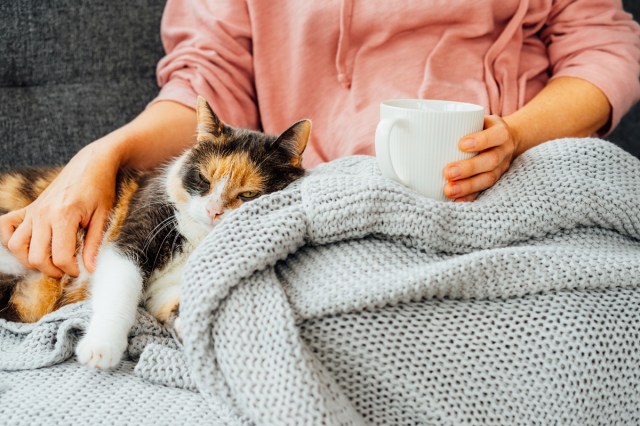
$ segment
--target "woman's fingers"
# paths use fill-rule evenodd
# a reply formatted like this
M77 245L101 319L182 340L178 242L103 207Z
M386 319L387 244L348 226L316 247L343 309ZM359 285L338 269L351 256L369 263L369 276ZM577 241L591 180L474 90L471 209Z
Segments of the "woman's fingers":
M464 152L477 152L501 145L513 138L507 125L501 117L494 115L484 117L484 130L466 136L461 139L458 145L460 150Z
M75 258L77 234L79 225L77 220L68 220L62 219L57 222L57 226L53 228L51 244L52 261L54 266L70 276L78 276L80 272Z
M467 152L477 152L477 155L469 159L449 164L444 171L444 176L449 182L445 185L444 192L449 197L461 201L470 201L476 198L478 193L494 185L510 166L517 144L514 135L504 120L498 116L487 116L484 121L485 129L462 138L459 143L460 150Z
M51 215L55 218L52 225L47 216L42 216L41 220L34 220L29 216L25 216L24 209L6 214L0 218L0 232L3 243L25 266L31 269L37 269L45 274L55 278L60 278L65 274L72 276L78 276L80 272L75 256L76 252L77 234L80 224L78 219L72 219L74 215ZM104 211L96 215L97 219L95 225L89 227L85 244L89 244L89 249L84 251L94 258L101 240L103 228L108 217L108 211ZM89 268L93 271L92 264Z
M492 186L497 182L501 175L496 169L488 172L478 174L468 179L447 183L445 187L445 194L450 198L454 198L456 199L464 197L474 193L480 192Z
M51 248L52 240L52 231L51 226L48 221L34 218L32 221L32 231L31 240L29 246L28 260L30 265L47 275L56 278L61 278L65 273L53 264Z
M450 198L459 198L464 197L473 193L480 192L494 185L508 168L510 163L511 157L508 150L502 146L499 146L488 150L479 154L471 159L458 163L465 174L456 179L452 179L445 185L444 192Z
M9 241L18 227L23 221L25 216L25 212L24 208L19 210L13 211L0 216L0 243L6 247L8 247Z
M450 164L445 170L445 177L452 181L464 179L474 176L478 174L490 171L498 168L509 154L507 148L502 145L497 147L487 150L469 159Z
M32 268L28 258L29 254L29 250L32 232L31 218L26 217L18 226L15 230L7 243L7 247L20 262L28 268Z
M84 244L83 253L83 261L87 269L92 273L95 269L95 261L102 239L107 220L110 212L106 209L98 209L93 216L89 224Z
M466 196L454 199L454 202L471 202L478 198L479 193L471 193L473 194L466 195Z

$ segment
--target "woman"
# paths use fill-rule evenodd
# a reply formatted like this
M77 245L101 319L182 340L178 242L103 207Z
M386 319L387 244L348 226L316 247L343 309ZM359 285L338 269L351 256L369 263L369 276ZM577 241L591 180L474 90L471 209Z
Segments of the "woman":
M292 119L307 117L314 119L314 132L304 157L307 168L349 154L372 154L379 102L391 98L427 98L457 100L481 104L489 111L484 130L461 139L459 148L479 155L447 166L445 194L457 201L470 201L500 178L517 155L547 140L568 136L604 135L616 126L622 116L640 96L640 28L623 10L618 0L494 0L431 2L408 0L401 2L330 1L326 2L238 0L192 1L169 0L163 17L162 36L167 55L158 65L158 80L162 89L153 103L132 122L83 148L69 163L51 186L30 207L0 217L1 240L23 263L55 277L80 273L74 257L76 232L80 226L87 230L83 260L90 271L94 269L94 259L113 200L115 176L120 167L152 168L168 160L193 143L196 93L204 95L224 121L234 126L260 128L273 134L282 130Z

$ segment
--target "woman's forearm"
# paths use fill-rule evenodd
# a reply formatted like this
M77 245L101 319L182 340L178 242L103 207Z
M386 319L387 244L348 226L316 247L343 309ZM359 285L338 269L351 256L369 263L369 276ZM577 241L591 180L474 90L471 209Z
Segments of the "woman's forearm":
M150 106L132 121L96 142L110 145L106 148L113 153L114 157L120 166L138 169L149 169L157 166L180 153L195 142L196 118L195 110L178 103L167 101L160 101Z
M611 107L607 98L601 90L591 83L583 79L570 77L563 77L553 80L528 103L518 111L508 116L502 117L515 134L517 140L515 154L516 156L537 145L549 140L564 137L583 137L591 135L603 127L609 120L611 112Z

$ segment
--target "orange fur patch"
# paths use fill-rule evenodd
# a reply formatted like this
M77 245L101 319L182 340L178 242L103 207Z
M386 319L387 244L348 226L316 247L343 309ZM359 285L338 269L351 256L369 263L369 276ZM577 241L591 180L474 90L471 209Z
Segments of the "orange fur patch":
M110 223L104 237L104 241L113 242L118 236L128 213L131 200L139 187L137 180L130 178L123 182L118 195L119 196L116 204L112 211Z
M25 180L23 176L18 174L7 174L0 177L0 209L10 211L20 209L28 205L33 201L22 190Z
M78 302L86 300L89 296L89 292L88 290L89 284L89 280L81 282L77 280L70 279L63 283L63 295L59 303L59 307Z
M302 162L302 155L306 148L309 138L311 130L311 120L303 120L296 124L296 139L298 147L298 156L293 157L292 162L293 166L300 166Z
M212 182L219 180L226 176L228 177L228 181L225 191L226 203L225 207L231 209L239 207L243 202L237 199L238 194L248 191L255 191L260 192L264 190L264 179L250 159L248 154L244 152L239 152L222 158L212 157L209 162L203 165L201 169L202 174L209 177Z
M20 209L30 204L38 196L42 193L59 173L62 168L53 168L51 169L43 169L41 175L33 182L29 182L25 176L18 171L10 173L0 176L0 209L10 211ZM24 192L26 187L30 189L29 193Z
M33 277L31 279L27 278L18 283L10 302L15 308L22 322L36 322L46 314L55 310L58 306L58 302L62 293L62 285L60 280L40 274Z

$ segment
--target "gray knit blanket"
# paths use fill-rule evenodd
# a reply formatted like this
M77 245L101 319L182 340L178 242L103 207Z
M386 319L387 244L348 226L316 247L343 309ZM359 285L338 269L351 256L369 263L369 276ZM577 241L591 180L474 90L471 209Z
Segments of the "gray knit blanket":
M640 419L640 289L640 161L610 143L595 139L562 139L543 144L520 156L500 181L473 203L437 202L380 176L375 158L349 157L322 166L285 190L248 203L215 228L190 259L184 274L181 310L184 327L183 346L143 310L131 335L129 354L139 360L133 374L155 384L199 391L207 401L226 404L240 417L236 421L273 425L288 424L360 425L365 424L637 424ZM79 333L87 325L87 307L79 303L52 314L33 326L0 322L0 370L23 370L51 366L70 358ZM25 385L38 387L37 379Z

